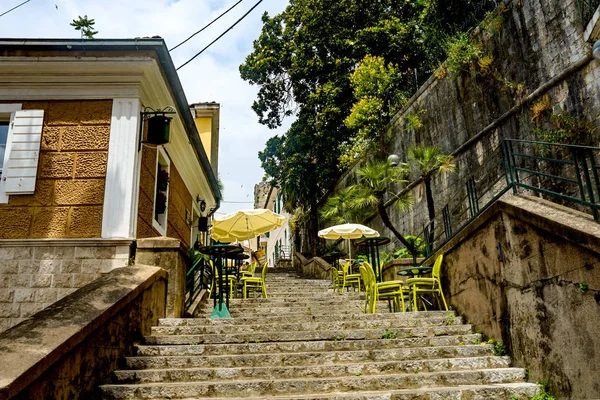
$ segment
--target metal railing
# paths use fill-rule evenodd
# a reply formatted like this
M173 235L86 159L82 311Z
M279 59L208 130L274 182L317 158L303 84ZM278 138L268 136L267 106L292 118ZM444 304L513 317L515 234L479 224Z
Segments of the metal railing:
M275 266L279 261L281 259L291 259L291 250L290 246L285 246L276 244L275 246L274 253L274 260Z
M212 270L208 262L203 258L199 257L194 260L190 261L186 274L186 294L184 307L186 311L193 303L203 289L210 289L210 285L212 284Z
M592 18L596 10L600 4L600 0L576 0L577 9L582 22L584 27L585 28Z
M451 193L457 193L439 209L433 221L428 222L418 236L425 238L427 258L446 243L505 193L511 191L515 194L524 192L534 194L566 206L590 213L596 221L600 221L600 148L594 147L551 143L528 140L507 139L502 141L499 146L486 154L484 163L472 173L455 182L446 189Z

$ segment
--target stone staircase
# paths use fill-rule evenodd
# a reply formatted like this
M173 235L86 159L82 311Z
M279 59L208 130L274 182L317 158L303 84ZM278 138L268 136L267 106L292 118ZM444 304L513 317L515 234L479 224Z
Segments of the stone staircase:
M536 385L524 382L525 370L510 367L510 358L492 355L492 345L478 344L482 338L452 312L388 313L384 302L378 308L378 314L370 315L362 313L363 301L357 292L334 294L327 281L299 279L293 273L267 274L269 298L233 299L230 305L231 319L208 319L212 309L212 301L202 309L200 319L163 319L137 350L137 355L126 359L126 370L114 371L114 383L100 387L104 399L289 399L376 399L419 400L456 399L469 400L508 399L527 399L538 391Z

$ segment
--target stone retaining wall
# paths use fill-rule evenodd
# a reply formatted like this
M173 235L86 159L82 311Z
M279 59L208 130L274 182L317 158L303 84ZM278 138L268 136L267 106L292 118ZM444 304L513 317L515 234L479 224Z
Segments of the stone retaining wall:
M332 274L331 270L332 266L320 257L313 257L302 264L299 270L302 276L318 279L332 280Z
M600 392L599 369L600 333L600 225L587 215L540 199L511 196L496 203L482 214L462 232L439 251L445 254L442 268L443 286L450 303L477 330L508 345L515 365L528 369L532 381L548 379L552 394L561 399L597 399Z
M75 239L29 239L27 240L0 240L0 332L13 326L60 299L100 277L102 273L108 272L116 268L127 266L131 255L131 240Z
M0 400L48 399L90 399L99 398L98 385L109 382L111 372L116 369L124 354L133 354L134 344L150 333L150 328L158 323L158 319L164 317L167 273L159 268L146 266L136 266L113 271L80 289L22 323L0 334Z

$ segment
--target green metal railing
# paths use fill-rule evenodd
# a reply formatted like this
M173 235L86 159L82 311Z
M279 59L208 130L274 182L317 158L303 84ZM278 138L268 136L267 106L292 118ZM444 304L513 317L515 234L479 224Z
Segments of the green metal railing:
M520 192L535 194L566 206L590 213L596 221L600 221L600 148L524 140L507 139L501 142L499 146L487 153L483 162L473 173L449 185L448 192L457 194L442 206L433 221L429 222L418 235L425 239L428 257L446 243L486 209L507 192L511 191L516 194Z
M577 9L582 22L585 28L591 20L596 10L600 4L600 0L576 0Z
M187 310L193 303L203 289L210 289L210 285L212 284L212 270L208 262L202 257L191 258L188 266L186 276L186 292L184 308Z

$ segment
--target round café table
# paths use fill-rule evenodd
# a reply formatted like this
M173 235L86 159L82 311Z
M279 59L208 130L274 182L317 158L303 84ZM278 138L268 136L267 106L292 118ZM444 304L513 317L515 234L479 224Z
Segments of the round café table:
M340 269L339 261L340 257L345 256L346 253L338 251L333 251L324 255L323 258L327 261L331 260L331 264L338 270Z
M235 264L234 266L228 268L228 272L233 273L235 274L238 281L239 283L240 275L240 269L242 266L242 262L245 260L250 258L250 256L242 252L240 253L231 253L227 255L228 260L232 260L236 263Z
M402 269L398 271L397 272L398 275L403 276L418 277L422 275L430 274L432 271L432 267L428 266L426 267L420 266L422 267L411 267Z
M207 255L211 256L214 265L217 269L219 278L216 289L218 289L218 295L215 295L214 300L214 310L210 318L231 318L228 310L229 304L229 290L225 290L227 285L223 283L229 281L228 276L228 272L226 266L226 261L229 256L243 252L241 246L218 242L215 244L201 247L199 251Z
M400 276L419 277L423 275L429 274L433 271L431 266L422 266L418 267L411 267L402 269L396 272ZM431 302L422 296L419 296L421 300L427 303L431 306L432 304ZM413 307L415 306L410 306Z
M382 274L380 262L379 247L380 246L390 243L390 238L383 236L378 236L374 237L362 238L354 241L357 246L365 247L367 255L374 270L377 282L381 282L382 278L381 274Z

